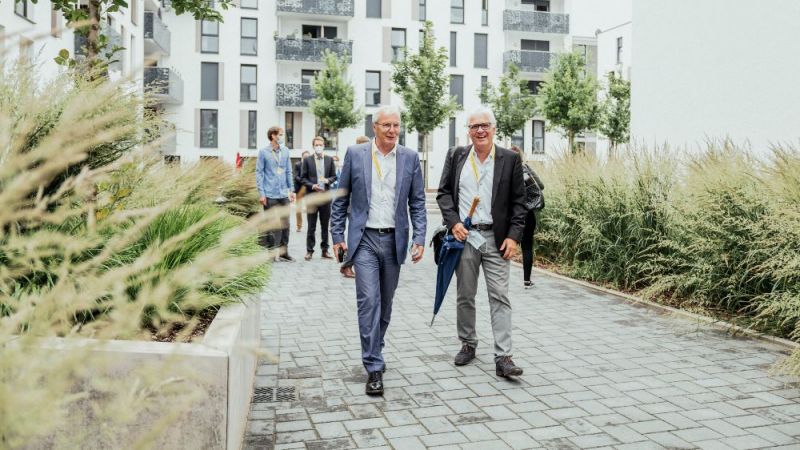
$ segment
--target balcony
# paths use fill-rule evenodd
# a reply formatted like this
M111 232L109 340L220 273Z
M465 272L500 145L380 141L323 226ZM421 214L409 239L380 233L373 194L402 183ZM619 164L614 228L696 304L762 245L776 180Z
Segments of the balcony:
M276 88L276 106L281 107L307 107L310 100L314 98L314 93L310 85L306 84L299 84L277 83Z
M519 67L521 72L532 73L545 73L551 66L555 53L551 52L538 51L516 50L509 50L504 53L503 58L503 63L504 71L507 71L509 64L513 62Z
M326 16L339 17L349 19L354 16L354 0L277 0L276 7L278 14L285 13L292 13L305 14L319 16Z
M332 52L341 57L345 57L347 63L352 62L352 41L348 40L319 38L317 39L305 37L301 38L288 37L284 38L276 37L276 60L289 61L314 62L322 62L324 53L327 50Z
M164 55L169 55L171 46L171 34L170 32L155 12L144 12L144 45L145 55L159 54Z
M104 26L100 32L103 35L107 37L107 46L103 53L108 52L115 47L122 47L123 44L121 35L117 31L110 27ZM86 35L81 34L76 31L74 34L74 54L77 56L85 56L88 39Z
M183 82L180 76L173 69L161 67L144 67L143 79L144 87L146 92L154 97L159 103L166 104L181 104L183 101Z
M515 31L559 34L569 34L569 15L565 14L522 10L504 10L503 15L503 29L506 31Z

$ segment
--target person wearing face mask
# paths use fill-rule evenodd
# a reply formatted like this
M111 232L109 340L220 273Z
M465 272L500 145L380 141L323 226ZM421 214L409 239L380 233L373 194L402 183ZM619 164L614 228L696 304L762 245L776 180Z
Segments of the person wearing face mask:
M328 191L337 178L335 164L331 157L324 155L324 139L318 135L312 141L314 154L305 158L302 163L301 172L302 182L308 194L321 193ZM319 199L315 200L310 197L307 207L307 252L304 260L310 260L313 256L316 238L317 220L319 220L321 231L320 245L322 259L332 259L329 250L328 230L331 212L331 204L329 199L320 204Z
M284 145L284 130L277 126L269 127L267 135L271 143L259 150L256 171L256 181L261 203L265 210L279 206L285 206L296 199L293 190L292 172L289 149ZM289 232L289 221L288 216L281 219L281 229L268 231L264 237L265 245L271 249L279 249L275 260L290 262L295 260L288 254Z

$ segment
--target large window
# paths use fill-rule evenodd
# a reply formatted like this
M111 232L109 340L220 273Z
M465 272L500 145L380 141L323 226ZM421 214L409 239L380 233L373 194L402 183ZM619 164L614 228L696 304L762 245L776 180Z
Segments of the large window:
M219 53L219 23L215 21L202 20L201 23L201 53Z
M373 121L373 115L369 114L365 116L365 127L364 134L371 139L372 138L374 138Z
M527 84L528 84L528 89L530 93L534 95L538 95L539 90L543 81L535 80L529 80Z
M450 42L449 57L450 67L456 67L457 63L457 33L453 31L454 32L450 32Z
M392 61L402 61L404 58L404 49L406 45L406 30L401 28L393 28L391 32L391 41L392 57Z
M457 104L463 107L463 82L464 78L463 75L450 75L450 95L456 97Z
M419 20L421 21L425 21L427 16L426 11L426 5L427 1L425 0L418 0L419 2Z
M623 40L623 37L618 37L617 40L616 64L621 64L622 62Z
M311 85L313 80L316 76L319 71L320 70L316 70L302 69L301 72L301 84L310 86Z
M248 139L247 141L249 149L253 149L257 148L257 111L250 110L252 111L248 111Z
M289 111L285 113L285 143L288 148L294 148L294 126L295 112Z
M201 100L206 101L215 101L219 100L219 64L211 62L201 62Z
M521 0L521 4L526 5L533 5L536 11L546 12L550 12L550 0Z
M542 40L531 40L521 39L521 50L530 51L550 51L550 42Z
M382 0L366 0L366 18L382 18Z
M247 102L253 102L257 101L257 66L253 65L241 65L240 76L241 81L240 86L240 101Z
M451 148L455 147L456 143L456 119L457 118L453 117L449 119L449 148Z
M258 23L256 18L241 18L241 34L240 55L257 55L258 45L257 37L258 35Z
M368 106L376 106L381 104L381 73L378 71L366 71L366 99L365 104Z
M540 120L533 120L532 124L533 132L533 144L532 149L533 153L544 153L545 145L545 122Z
M487 57L488 49L488 34L477 34L477 32L474 36L474 68L488 68L488 61Z
M481 0L481 25L484 26L488 26L488 0Z
M310 37L315 39L323 37L329 39L334 39L338 37L338 29L336 26L324 25L326 26L316 25L302 25L301 32L303 37Z
M524 130L518 130L512 135L511 140L511 145L519 147L519 148L524 150Z
M218 110L202 109L200 112L200 148L218 148Z
M258 9L258 0L241 0L240 5L241 9Z
M451 23L456 24L464 24L464 0L451 0Z
M16 14L25 18L32 21L33 12L32 7L29 0L15 0L14 10Z

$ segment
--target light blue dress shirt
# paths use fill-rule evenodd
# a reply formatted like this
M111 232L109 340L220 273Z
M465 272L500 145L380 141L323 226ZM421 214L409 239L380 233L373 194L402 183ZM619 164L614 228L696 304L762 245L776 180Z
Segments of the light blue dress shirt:
M271 144L266 147L259 150L256 171L256 183L261 197L277 199L288 198L293 186L292 174L289 149L282 145L278 151L274 150Z

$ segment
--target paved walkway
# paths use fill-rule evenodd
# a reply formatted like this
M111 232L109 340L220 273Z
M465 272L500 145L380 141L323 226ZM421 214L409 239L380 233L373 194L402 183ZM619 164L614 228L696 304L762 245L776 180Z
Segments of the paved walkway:
M353 281L339 276L338 265L328 260L303 261L305 234L292 231L290 249L297 263L275 263L270 284L263 297L262 346L277 356L278 362L263 361L258 370L255 393L244 449L283 448L335 449L379 447L401 449L429 448L476 449L529 448L787 448L800 449L800 382L769 375L770 366L788 350L759 340L739 338L645 307L632 305L613 296L540 275L533 290L523 290L521 268L512 265L510 296L514 310L514 359L526 372L520 379L510 381L495 377L485 285L481 281L478 302L479 357L469 366L455 367L451 361L460 346L455 336L454 284L433 327L429 327L436 269L428 247L423 262L403 266L387 340L384 398L364 396L365 373L361 364ZM431 224L440 219L430 215Z

